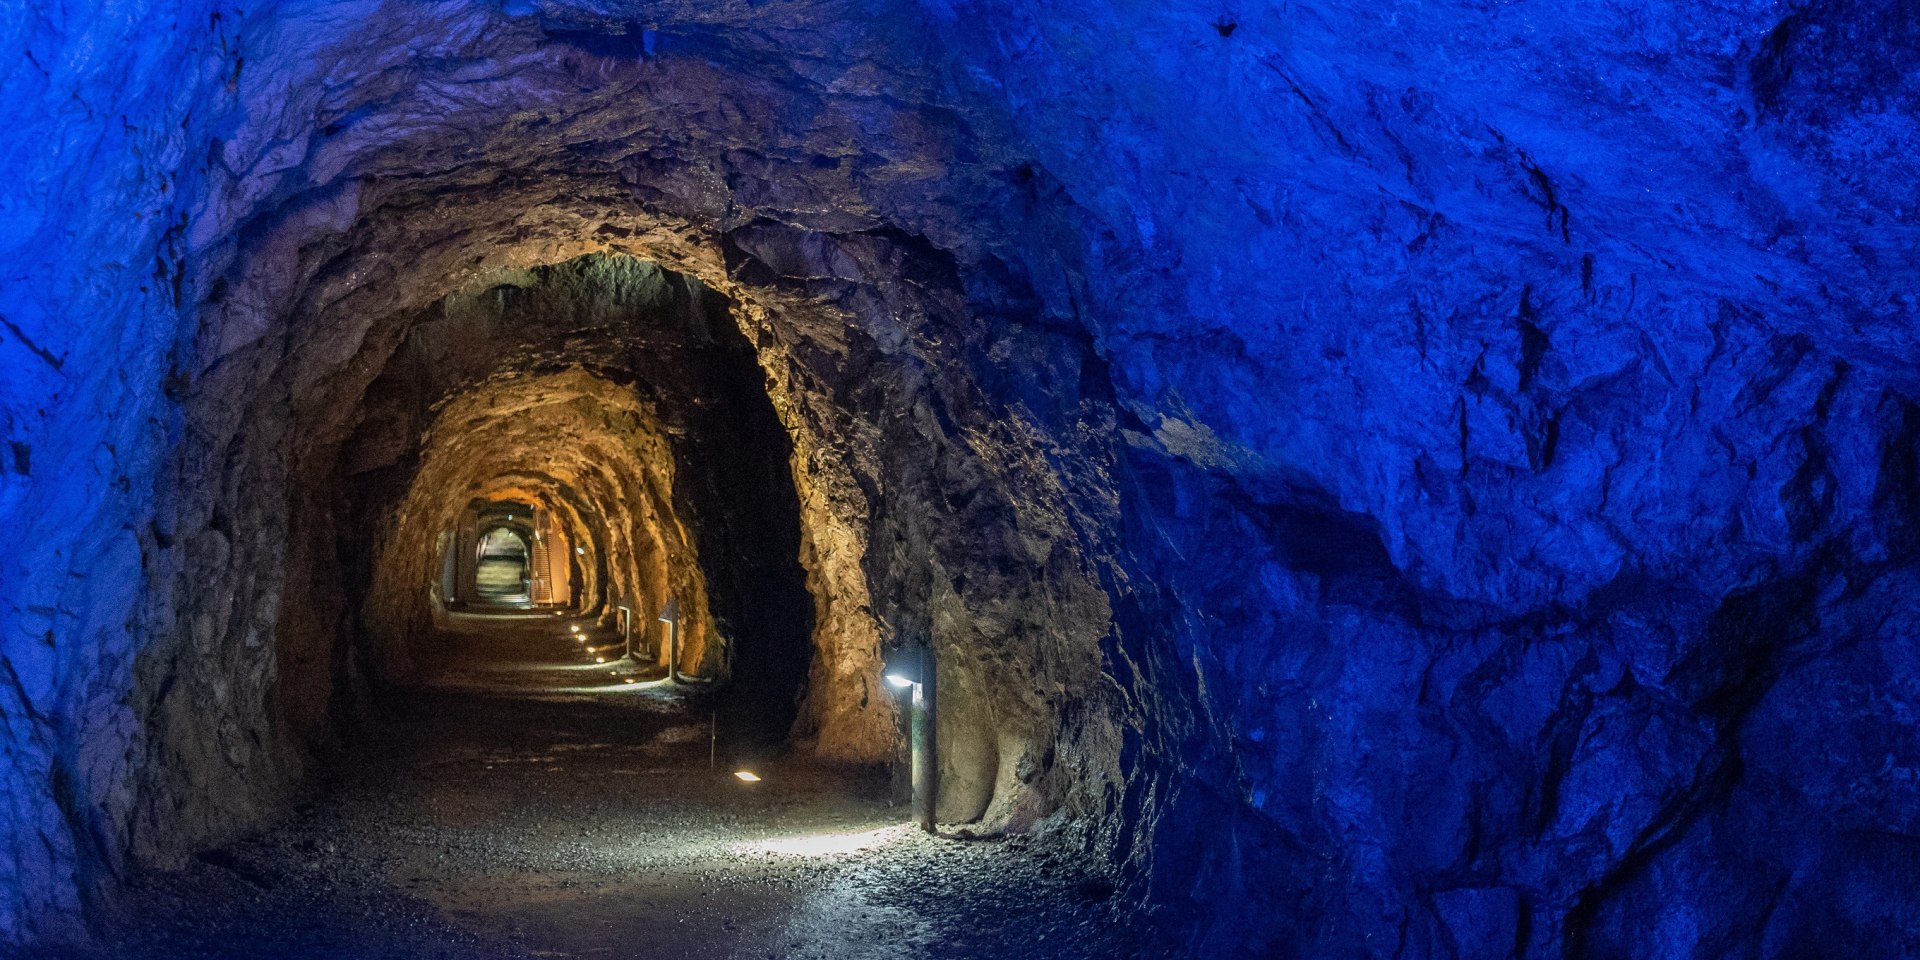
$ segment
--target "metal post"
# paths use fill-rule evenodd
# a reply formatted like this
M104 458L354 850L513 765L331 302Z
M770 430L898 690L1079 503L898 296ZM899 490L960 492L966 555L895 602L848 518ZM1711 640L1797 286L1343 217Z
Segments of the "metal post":
M634 657L632 624L633 620L633 611L630 607L622 605L617 607L621 614L621 626L623 634L625 656L630 659Z
M711 714L710 723L710 771L717 767L717 710Z
M930 651L922 651L919 682L913 685L911 721L913 803L915 820L922 829L929 833L937 832L935 826L939 772L937 748L937 669Z
M668 634L668 678L676 683L681 679L678 671L679 649L679 637L677 621L662 618L661 622L666 623Z
M680 634L679 627L679 610L677 598L669 597L657 619L667 625L668 633L668 680L678 684L683 679L678 670Z

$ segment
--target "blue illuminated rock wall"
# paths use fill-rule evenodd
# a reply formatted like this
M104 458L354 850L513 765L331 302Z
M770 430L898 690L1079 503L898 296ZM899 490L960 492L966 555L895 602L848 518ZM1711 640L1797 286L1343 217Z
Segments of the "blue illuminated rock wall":
M83 904L108 886L129 850L154 848L146 827L234 817L223 805L247 806L252 793L214 761L197 774L208 788L196 809L185 813L172 789L191 764L174 772L148 766L150 744L190 713L208 730L237 711L258 714L258 704L232 704L213 676L189 676L166 705L152 695L176 677L137 656L191 646L185 634L142 627L172 620L170 596L147 588L179 572L154 566L156 492L171 488L163 468L181 424L161 387L175 358L186 294L184 222L198 184L197 158L220 98L213 70L224 31L212 4L128 2L67 7L68 20L37 4L11 4L0 15L0 111L9 134L0 163L0 421L9 451L0 478L0 517L12 544L0 566L0 713L6 729L0 774L0 944L42 933L68 935ZM202 545L211 554L227 546L209 537ZM257 768L255 783L274 777Z
M1158 825L1153 899L1195 902L1214 918L1199 951L1280 956L1596 956L1905 955L1920 949L1920 901L1902 879L1920 869L1914 540L1914 381L1920 25L1910 4L1712 7L1635 4L1174 6L968 7L953 18L1046 167L1119 236L1090 280L1093 322L1122 403L1136 415L1123 480L1133 592L1121 609L1122 646L1143 664L1144 753L1176 758L1201 785L1140 797Z
M1096 636L1110 677L1062 695L1086 729L1062 740L1083 769L1119 772L1066 793L1128 875L1122 891L1206 956L1893 956L1920 953L1920 630L1912 611L1920 528L1914 301L1920 289L1920 22L1910 4L1376 3L926 3L505 5L100 3L5 13L0 280L0 524L18 544L0 567L7 666L0 926L14 938L54 931L133 854L157 859L268 817L299 764L274 723L272 644L280 587L229 572L285 567L284 511L222 512L247 499L208 480L187 424L251 424L241 394L345 346L277 326L314 313L278 279L360 217L359 192L407 178L479 191L485 169L538 162L564 195L566 169L620 148L633 198L664 219L720 232L740 282L824 287L858 248L952 264L972 326L945 337L942 314L892 310L940 283L918 274L876 288L865 332L930 380L958 435L998 417L1032 425L1060 488L1002 488L1010 532L1065 512L1075 557L1043 575L1097 581L1112 621L1070 625ZM990 605L991 537L935 536L948 596ZM538 106L583 116L552 153L482 137ZM765 91L848 107L856 122L756 128ZM829 182L834 157L869 160L886 174ZM254 477L289 484L253 429ZM181 383L240 383L183 411ZM873 563L884 596L918 548ZM597 92L619 82L663 98L620 102ZM245 304L205 307L230 276Z

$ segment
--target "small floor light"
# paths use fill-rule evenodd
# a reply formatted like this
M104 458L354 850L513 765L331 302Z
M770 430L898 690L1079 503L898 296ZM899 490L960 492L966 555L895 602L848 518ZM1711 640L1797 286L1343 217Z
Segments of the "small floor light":
M750 783L755 783L760 782L762 778L750 771L746 770L739 770L734 773L735 777L743 782Z

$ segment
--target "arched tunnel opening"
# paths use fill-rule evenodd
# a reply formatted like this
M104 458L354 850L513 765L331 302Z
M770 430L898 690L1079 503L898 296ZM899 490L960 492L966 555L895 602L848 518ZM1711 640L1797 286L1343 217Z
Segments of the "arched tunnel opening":
M483 603L521 607L531 605L533 598L531 548L532 538L508 525L488 527L480 538L474 563L473 594Z
M1671 10L1630 0L1553 4L1014 3L1009 0L262 0L27 0L0 14L0 531L0 958L961 957L1598 958L1920 956L1920 606L1920 338L1916 334L1920 34L1895 0Z
M664 61L618 40L622 29L532 18L474 49L478 98L455 108L432 92L469 69L446 59L441 80L402 81L378 71L236 119L216 150L280 152L282 122L306 129L313 155L289 168L229 158L193 186L204 207L177 280L182 325L168 338L150 439L160 471L138 540L142 569L127 682L128 765L85 786L92 825L61 842L62 882L9 888L67 903L20 907L22 941L88 940L155 957L238 939L216 890L225 877L270 878L267 911L303 916L361 952L436 950L421 935L498 937L522 927L574 949L600 949L619 932L577 930L563 918L605 908L633 940L654 922L623 905L639 898L709 918L722 956L793 932L814 946L895 939L873 898L892 889L910 915L942 913L941 895L897 873L915 858L963 856L927 842L1040 836L1049 852L1110 843L1090 818L1113 805L1116 721L1098 685L1106 603L1077 545L1084 534L1033 419L1084 420L1083 392L1108 389L1081 333L1030 325L1036 293L994 254L976 272L921 232L901 229L864 195L972 149L962 119L939 110L909 111L915 126L880 128L864 95L840 103L694 51ZM1106 917L1111 868L1089 860L1057 875L1009 846L1001 868L962 872L973 909L998 904L975 949L992 951L1038 918L1064 930ZM911 720L881 667L902 650L925 656L941 681L932 835L914 830ZM287 878L286 865L318 848L315 882L350 885L409 871L439 911L478 896L491 920L353 929L347 915L396 909L391 886L345 896ZM368 25L347 37L255 38L296 73L378 48L408 58L413 44ZM361 846L365 837L457 834L480 820L479 850L518 834L533 859L470 858L433 845ZM808 871L855 856L856 872L893 872L864 893L794 893ZM757 870L785 892L742 914L710 896ZM502 874L538 887L558 872L594 891L532 902L486 886ZM818 141L768 139L798 111L823 129ZM295 951L300 924L281 924L259 949ZM1010 232L1034 213L1018 205L994 213ZM1132 928L1100 921L1090 950ZM573 855L580 835L610 835L589 855ZM741 93L703 109L716 81Z
M516 613L561 661L579 654L580 664L633 663L642 678L713 684L730 722L729 739L764 745L785 742L798 715L814 647L814 604L801 558L801 514L791 468L792 445L767 392L766 377L730 301L700 282L630 256L597 254L482 279L396 321L396 345L368 390L341 447L333 482L346 509L337 518L355 663L370 686L485 668L486 649L457 638L499 630ZM637 678L608 669L606 688ZM352 671L331 681L351 686Z

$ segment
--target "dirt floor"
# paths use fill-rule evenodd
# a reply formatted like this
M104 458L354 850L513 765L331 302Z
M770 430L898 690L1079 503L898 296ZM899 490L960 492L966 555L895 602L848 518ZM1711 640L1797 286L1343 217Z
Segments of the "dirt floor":
M186 869L141 879L130 902L138 907L74 960L110 958L329 958L695 958L1112 958L1150 955L1113 917L1109 885L1085 873L1062 845L1023 838L978 842L928 836L907 825L885 779L821 767L795 755L755 763L761 783L737 781L725 760L709 769L709 719L697 696L649 680L611 655L571 639L562 620L534 626L467 617L432 685L395 698L382 721L346 760L338 784L276 831L203 855Z

